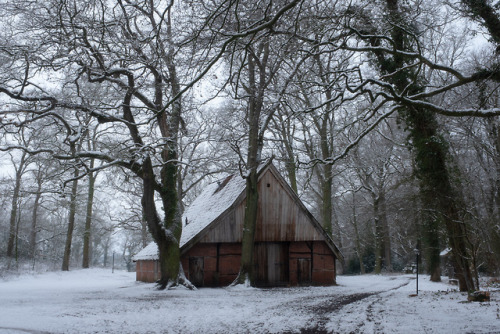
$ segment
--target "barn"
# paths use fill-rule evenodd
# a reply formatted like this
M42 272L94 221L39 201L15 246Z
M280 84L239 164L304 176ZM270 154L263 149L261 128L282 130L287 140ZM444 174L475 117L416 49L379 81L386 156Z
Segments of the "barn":
M258 186L259 195L258 216L255 237L254 265L256 277L255 284L262 287L275 286L320 285L336 285L336 260L343 261L343 256L332 240L279 173L271 162L260 167ZM203 287L226 286L233 282L239 271L241 255L241 246L245 204L245 181L241 176L231 175L206 187L183 215L183 229L180 244L182 266L188 279L196 286ZM133 257L136 262L136 277L138 281L154 282L159 278L158 251L154 241Z

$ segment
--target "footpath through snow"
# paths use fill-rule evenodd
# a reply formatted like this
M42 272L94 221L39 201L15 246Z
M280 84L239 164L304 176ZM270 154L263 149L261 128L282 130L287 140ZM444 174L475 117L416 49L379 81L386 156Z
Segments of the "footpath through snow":
M413 275L390 275L338 276L339 286L263 289L244 288L202 289L191 291L181 288L168 291L157 291L152 284L135 282L135 274L98 269L91 269L35 275L27 275L0 282L0 333L209 333L431 333L500 333L500 291L492 290L490 303L468 303L466 294L457 292L456 288L444 283L429 283L427 276L420 276L418 297L410 297L415 291L415 280Z

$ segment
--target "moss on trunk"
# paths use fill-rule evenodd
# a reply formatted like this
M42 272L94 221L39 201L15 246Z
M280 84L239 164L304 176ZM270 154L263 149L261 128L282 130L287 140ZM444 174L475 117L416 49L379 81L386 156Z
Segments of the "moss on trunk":
M257 189L258 176L256 168L251 170L250 174L247 178L246 183L246 202L244 224L244 229L242 243L242 252L240 272L235 282L237 284L246 284L248 281L252 286L254 283L253 258L254 248L254 240L258 209L258 201L259 197Z

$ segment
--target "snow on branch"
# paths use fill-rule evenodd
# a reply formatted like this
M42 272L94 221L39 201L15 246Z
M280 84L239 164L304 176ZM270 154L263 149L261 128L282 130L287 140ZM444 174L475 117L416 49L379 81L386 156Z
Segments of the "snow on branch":
M338 161L346 157L351 150L358 145L359 142L374 129L385 119L391 115L401 107L395 106L388 111L381 115L371 124L367 127L359 134L358 134L356 138L347 145L341 153L335 156L325 159L321 159L318 158L310 161L311 164L315 165L319 163L333 165Z

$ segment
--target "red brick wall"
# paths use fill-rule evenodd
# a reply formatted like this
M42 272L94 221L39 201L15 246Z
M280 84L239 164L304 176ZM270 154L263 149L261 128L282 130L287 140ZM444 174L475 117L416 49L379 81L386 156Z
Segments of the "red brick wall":
M295 286L299 284L298 279L298 259L310 259L311 268L311 285L331 285L336 284L335 257L333 253L324 241L307 242L303 241L304 242L291 242L289 249L289 271L290 285Z
M157 281L160 277L160 273L159 268L158 261L154 260L138 260L136 266L136 280L139 281L148 282L152 283Z
M203 257L204 261L204 286L226 286L232 283L236 277L239 271L241 259L241 244L233 243L220 243L218 247L217 243L198 243L182 256L181 261L187 278L189 279L189 257ZM217 249L219 246L219 249L218 268L217 267Z
M315 241L313 244L313 256L312 283L315 285L332 285L336 284L335 256L325 242L321 241Z
M300 242L291 242L289 246L289 275L290 285L295 286L299 284L298 280L298 276L297 267L298 259L311 259L311 250L310 246L312 246L312 242L307 243L307 242L302 241Z
M241 244L235 243L220 243L219 246L215 243L199 243L182 255L181 262L186 276L189 280L189 257L203 257L204 263L203 271L204 275L204 286L226 286L232 283L236 277L239 271L241 259ZM298 271L297 267L298 259L309 259L311 264L311 285L331 285L336 284L335 263L335 256L324 241L302 242L290 242L289 247L289 283L292 287L298 285ZM136 277L137 281L151 282L155 282L160 278L159 267L156 261L137 261ZM219 255L217 264L217 251Z
M236 278L239 272L241 261L241 244L237 243L221 243L219 251L219 286L226 286L232 283Z
M203 257L204 263L203 271L204 275L204 286L214 286L216 282L217 278L216 274L217 252L217 244L197 244L186 253L182 257L182 263L185 274L188 279L191 279L189 273L189 257Z

